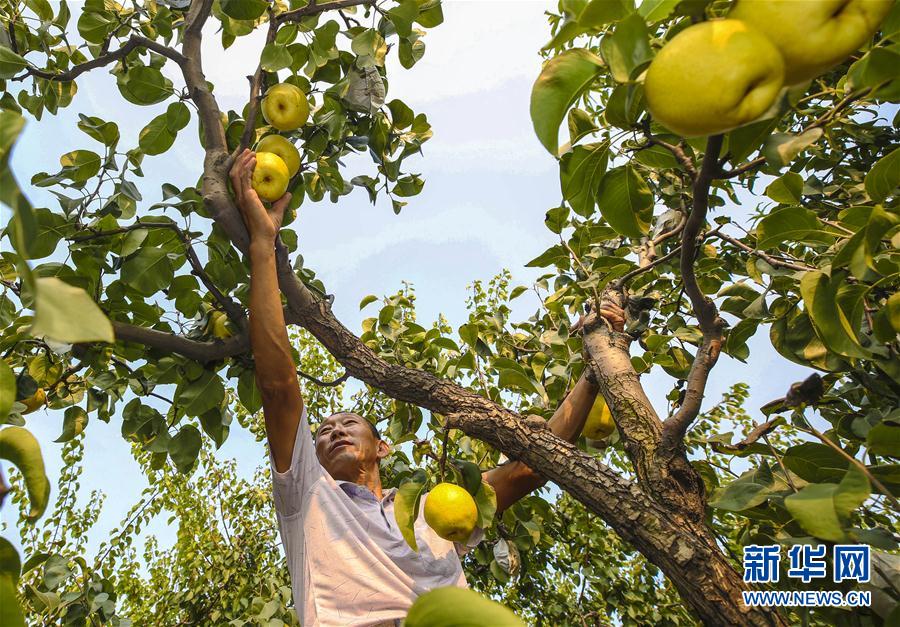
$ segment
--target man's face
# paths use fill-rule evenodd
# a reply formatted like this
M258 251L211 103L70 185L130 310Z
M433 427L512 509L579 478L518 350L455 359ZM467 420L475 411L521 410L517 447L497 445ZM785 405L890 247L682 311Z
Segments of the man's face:
M388 453L387 445L382 441L376 439L367 421L360 416L352 413L338 413L327 418L318 428L315 440L317 457L320 463L334 479L356 481L361 474L361 470L374 465L377 469L378 461Z

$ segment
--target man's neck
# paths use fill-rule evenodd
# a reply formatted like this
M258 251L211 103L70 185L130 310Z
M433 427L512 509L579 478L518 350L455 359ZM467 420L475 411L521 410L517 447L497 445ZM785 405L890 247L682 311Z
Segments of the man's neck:
M383 498L382 487L380 476L379 467L377 465L367 468L361 468L358 475L353 478L346 479L358 485L368 488L376 497L379 501Z

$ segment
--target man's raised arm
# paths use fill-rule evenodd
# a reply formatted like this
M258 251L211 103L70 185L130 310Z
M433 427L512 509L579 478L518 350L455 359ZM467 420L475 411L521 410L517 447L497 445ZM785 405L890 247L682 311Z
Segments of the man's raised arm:
M268 441L277 472L285 472L290 466L294 442L302 411L303 404L287 333L277 279L274 243L291 195L287 192L267 210L251 185L251 176L256 162L255 153L246 149L235 161L230 174L236 198L250 236L250 256L251 274L250 281L249 328L251 348L254 357L256 383L261 395Z

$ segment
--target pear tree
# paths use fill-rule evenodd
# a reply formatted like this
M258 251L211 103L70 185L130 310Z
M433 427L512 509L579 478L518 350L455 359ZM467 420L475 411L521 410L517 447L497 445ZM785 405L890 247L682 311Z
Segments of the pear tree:
M398 446L383 470L386 485L401 486L398 508L414 513L423 489L446 479L470 491L489 538L465 560L470 581L534 622L782 625L801 621L823 624L881 624L900 615L890 592L870 608L776 609L743 605L740 551L751 544L868 544L881 573L870 585L890 587L900 476L900 401L897 129L900 8L877 0L851 0L845 11L798 18L776 24L814 42L834 23L879 5L880 18L861 21L843 56L789 81L799 62L823 63L814 44L788 59L783 36L754 24L782 57L755 76L752 63L775 58L736 50L734 93L717 94L702 72L724 71L722 60L691 47L654 80L654 70L693 29L740 17L747 24L779 2L757 0L560 0L530 101L536 139L558 163L562 202L545 213L553 245L527 265L547 270L533 285L511 286L506 273L473 286L464 325L417 322L413 292L366 297L359 308L373 312L356 334L335 318L328 289L304 263L290 216L275 245L286 322L303 330L294 340L298 377L313 408L327 410L349 376L365 384L353 401ZM288 181L292 209L364 190L373 203L386 196L397 217L425 183L403 165L433 134L426 115L386 96L386 54L410 70L424 54L426 33L444 20L439 0L253 0L87 1L80 7L30 0L0 7L0 201L12 211L0 254L0 433L27 427L34 398L61 415L67 462L44 533L22 514L24 559L7 543L0 545L0 599L16 598L30 617L117 624L119 607L136 617L154 614L124 597L150 590L127 557L129 539L159 508L142 500L92 568L62 523L77 488L78 447L91 418L119 424L142 470L191 526L191 489L181 480L211 466L235 415L260 438L260 406L248 336L248 235L228 187L228 172L235 155L267 136L282 136L299 152L299 165ZM116 120L81 114L77 127L93 144L59 156L59 171L13 174L8 161L21 128L71 105L82 74L109 71L117 87L108 108L156 106L135 146L121 146ZM737 380L724 400L701 412L707 385L721 356L749 363L758 338L810 373L752 415L743 408L746 392ZM224 50L255 31L266 37L241 110L222 111L205 73L202 43L213 35ZM596 378L616 430L602 440L562 441L541 425L587 368ZM502 456L533 468L564 492L553 502L534 494L494 518L495 500L475 477ZM145 189L142 164L168 151L179 136L204 148L195 186ZM262 586L275 602L231 606L229 617L284 622L283 562L261 557L273 580L245 571L239 591ZM309 97L300 127L279 123L264 98L280 84ZM189 623L221 599L184 569L180 621ZM25 487L45 486L41 476L9 470L15 501L27 513ZM541 295L540 308L528 319L512 319L510 302L530 289ZM668 89L661 102L652 92L689 66L700 89ZM352 176L341 157L368 154L377 174ZM602 303L622 308L626 327L619 333L597 314ZM183 538L185 564L221 537L198 533L196 547ZM668 393L652 402L645 381L655 375L668 377ZM29 188L47 188L59 206L32 207ZM759 91L772 102L748 108L741 98ZM710 107L728 98L738 109L718 114ZM45 261L60 245L68 254L65 263ZM604 549L632 569L609 564ZM803 587L783 576L775 587ZM89 512L72 529L92 526ZM183 132L195 120L199 137Z

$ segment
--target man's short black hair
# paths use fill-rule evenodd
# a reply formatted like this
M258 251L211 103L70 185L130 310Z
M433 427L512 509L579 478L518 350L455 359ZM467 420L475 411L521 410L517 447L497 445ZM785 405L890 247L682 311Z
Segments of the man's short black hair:
M381 439L380 434L375 424L364 417L360 415L353 412L336 412L325 418L326 419L332 416L340 414L350 414L358 416L364 420L369 427L376 441Z

